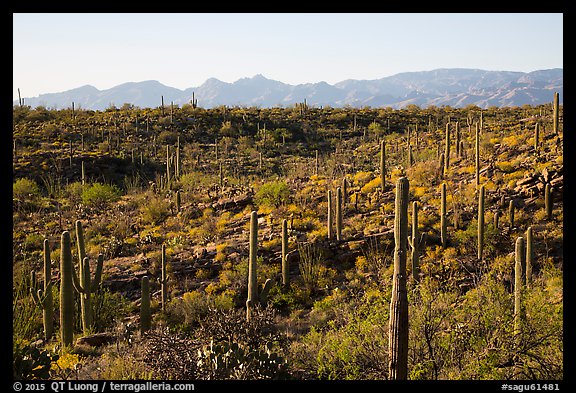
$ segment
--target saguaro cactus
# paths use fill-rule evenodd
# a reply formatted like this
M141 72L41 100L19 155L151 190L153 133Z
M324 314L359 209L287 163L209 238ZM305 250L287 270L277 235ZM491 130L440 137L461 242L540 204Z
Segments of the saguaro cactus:
M385 155L385 140L382 140L380 146L380 167L381 187L382 191L384 191L385 185L386 164Z
M339 186L336 191L336 201L335 210L336 216L336 239L339 241L343 240L342 239L342 194L341 189Z
M396 189L394 234L395 240L394 263L394 270L392 292L392 296L390 306L389 335L389 378L392 380L407 380L408 372L408 306L406 282L406 249L408 234L408 212L409 182L406 177L402 177L397 180Z
M532 278L532 268L534 261L533 238L532 227L528 227L526 234L526 265L525 275L526 279L526 286L529 287L531 286Z
M478 200L478 217L477 240L477 247L478 251L477 255L479 260L481 261L483 257L483 252L484 230L484 218L485 196L485 185L481 185Z
M332 239L333 237L333 225L332 204L332 191L328 189L327 194L327 201L328 205L327 210L328 208L327 215L328 213L327 219L328 239Z
M537 123L535 124L534 137L534 150L537 151L538 151L539 145L540 136L539 123Z
M75 224L79 265L78 277L73 267L73 281L74 287L79 294L81 303L82 323L84 334L88 333L92 324L92 317L91 296L98 288L100 284L103 265L103 254L99 254L94 279L91 279L91 272L88 258L86 257L83 230L82 224L80 220L76 220Z
M445 166L444 168L445 154L443 153L441 153L439 157L439 176L442 180L444 178Z
M250 218L250 229L249 252L248 289L248 296L246 304L247 306L247 319L250 320L250 313L251 309L258 301L257 278L257 251L258 247L257 243L258 237L258 219L256 211L252 211Z
M440 216L441 222L441 239L442 247L445 248L447 243L447 223L446 200L446 183L442 183L441 188L441 212Z
M283 218L282 225L282 252L281 256L282 260L281 262L282 270L282 283L286 288L289 284L289 267L287 255L288 251L288 237L287 220Z
M140 333L143 334L151 328L151 318L150 297L150 293L149 280L148 276L143 276L141 280L141 295L140 318Z
M525 281L524 271L525 265L525 259L524 240L522 237L518 237L515 246L515 276L514 297L515 301L514 314L514 334L517 335L520 333L522 326L523 313L522 306L522 294Z
M51 274L51 266L49 244L48 239L44 239L43 245L44 265L44 289L36 289L35 283L31 286L30 291L35 304L42 309L43 313L44 336L46 341L52 337L54 329L53 328L53 317L54 317ZM34 279L35 277L34 271L32 272Z
M423 240L424 234L420 237L418 227L418 202L414 200L413 204L412 219L412 236L408 236L408 241L411 248L411 255L410 257L412 265L412 274L415 281L418 282L419 280L419 250Z
M60 328L61 342L63 346L70 346L73 341L74 315L73 278L73 270L70 233L68 231L64 231L61 236L60 274L61 278L60 285L60 294L59 298L60 308Z
M559 93L555 91L554 95L553 108L553 130L555 134L559 134Z

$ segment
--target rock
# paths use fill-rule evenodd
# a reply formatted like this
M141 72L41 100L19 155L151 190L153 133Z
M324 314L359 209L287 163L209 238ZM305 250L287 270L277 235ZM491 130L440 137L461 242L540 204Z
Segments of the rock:
M78 338L75 345L85 345L93 347L97 347L113 343L116 341L116 337L111 333L103 332L105 333L98 333Z

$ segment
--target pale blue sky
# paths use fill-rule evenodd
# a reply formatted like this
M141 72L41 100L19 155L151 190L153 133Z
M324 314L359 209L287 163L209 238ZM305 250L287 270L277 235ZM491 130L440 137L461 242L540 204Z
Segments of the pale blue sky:
M309 83L324 81L331 84L347 79L377 79L407 71L424 71L440 68L469 68L529 72L537 69L563 68L563 13L446 14L288 13L231 14L189 13L182 14L42 13L13 13L13 98L17 100L19 87L23 97L33 97L45 93L59 92L89 84L103 90L125 82L157 80L165 85L181 89L199 86L211 77L230 82L257 74L289 84Z

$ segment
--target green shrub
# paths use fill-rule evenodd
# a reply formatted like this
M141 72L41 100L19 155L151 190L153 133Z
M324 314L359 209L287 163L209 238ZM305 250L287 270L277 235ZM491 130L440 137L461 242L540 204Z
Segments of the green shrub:
M101 209L105 208L109 203L114 202L119 200L121 193L118 187L114 185L103 184L99 183L93 183L86 187L82 191L81 198L83 203L89 206L94 207Z
M160 197L153 197L149 200L144 202L142 206L140 207L140 211L143 223L148 224L158 224L163 221L168 217L169 213L170 206L170 202L165 200Z
M255 202L259 205L279 207L282 204L288 202L291 191L288 185L283 181L275 181L263 184L257 192L255 196Z
M25 200L30 200L40 196L40 191L38 186L36 182L27 178L20 178L14 182L13 187L13 198L24 201Z

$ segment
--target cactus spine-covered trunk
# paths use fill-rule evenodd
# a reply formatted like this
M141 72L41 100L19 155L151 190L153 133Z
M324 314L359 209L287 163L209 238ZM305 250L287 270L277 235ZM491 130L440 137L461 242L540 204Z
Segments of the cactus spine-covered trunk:
M251 308L257 304L258 300L257 273L257 251L258 229L258 217L256 211L252 211L250 218L250 228L249 251L248 281L248 296L246 304L247 306L247 319L250 319Z
M335 207L336 219L336 239L339 241L343 240L342 239L342 194L341 189L339 186L336 191L336 203Z
M485 197L485 187L483 184L480 188L478 200L478 217L477 240L477 247L478 251L477 255L479 260L481 261L483 257L483 252L484 230L484 219Z
M419 242L420 242L418 226L418 202L414 200L413 204L412 219L412 236L408 238L411 248L411 252L412 274L414 279L417 283L419 280Z
M526 264L525 275L526 285L528 288L531 286L532 278L532 267L534 262L534 258L533 239L532 227L528 227L526 234L526 261L525 266Z
M447 243L447 224L446 201L446 183L442 183L441 188L441 212L440 216L441 222L441 239L442 247L445 248Z
M381 187L382 191L384 190L385 186L386 163L385 160L385 141L383 140L381 141L380 156L380 167Z
M539 123L536 123L535 125L534 138L534 150L537 151L538 151L539 145L540 135L539 128Z
M74 303L73 270L70 232L64 231L61 236L60 274L61 278L60 285L60 295L59 299L60 307L60 324L61 342L63 346L70 346L73 341L74 315Z
M408 306L406 282L406 249L408 233L408 212L409 182L406 177L402 177L397 181L396 188L394 233L395 242L394 259L394 270L390 308L389 333L389 378L392 380L405 380L408 376Z
M546 183L545 190L545 207L547 220L550 221L552 220L553 203L551 185L548 183Z
M343 207L346 206L348 197L347 182L346 177L343 177L342 182L342 195L343 199L342 204L343 202Z
M282 225L282 242L281 240L282 248L282 252L281 256L282 260L281 262L282 270L282 283L286 288L289 284L289 268L287 255L288 251L288 237L287 220L283 218Z
M450 130L449 123L446 124L445 139L445 155L444 160L445 168L445 172L447 172L449 167L450 153Z
M553 108L553 130L555 134L558 134L559 130L559 93L555 91L554 95Z
M167 299L168 295L167 292L168 292L166 264L166 251L164 243L161 250L161 291L162 307L162 311L166 311Z
M143 276L141 282L141 295L140 318L140 331L142 335L151 328L151 320L150 297L150 293L149 280L148 276Z
M524 240L522 237L518 237L515 246L515 275L514 298L514 336L518 335L521 332L523 315L522 314L522 291L524 284L525 277L524 275L525 259Z
M332 239L333 237L333 225L332 204L332 191L328 189L327 194L327 202L328 206L327 209L328 209L327 214L327 228L328 232L327 233L328 239Z

